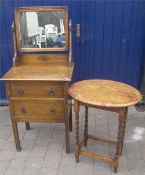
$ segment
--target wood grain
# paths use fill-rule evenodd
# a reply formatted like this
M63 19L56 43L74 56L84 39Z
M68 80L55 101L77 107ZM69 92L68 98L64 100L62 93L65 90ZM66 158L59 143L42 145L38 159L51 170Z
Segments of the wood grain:
M22 117L25 116L33 116L31 117L37 116L41 118L41 117L46 116L46 117L50 116L55 117L59 117L59 114L62 114L61 117L64 116L64 101L62 100L58 100L60 101L53 99L55 100L45 100L47 101L41 100L34 100L28 99L30 100L13 100L14 116Z
M76 137L75 152L75 156L76 162L79 162L79 155L83 155L100 160L101 160L112 163L114 168L114 173L117 173L119 161L119 157L122 153L124 140L126 122L127 114L127 107L134 104L138 103L141 99L141 95L139 91L132 87L126 84L119 82L108 80L86 80L75 83L69 89L69 93L74 99L74 111L76 116L75 121L76 119ZM119 113L118 114L118 124L119 122L118 129L118 136L116 140L111 140L106 138L98 137L91 135L88 134L88 107L91 107L110 111ZM114 157L114 158L106 156L106 155L95 154L87 151L81 150L81 147L84 143L85 147L87 144L87 140L89 139L93 139L93 140L109 144L112 144L116 146L116 153ZM81 105L86 107L85 114L85 121L84 134L82 138L80 139L81 141L79 143L79 109Z
M35 64L47 64L52 65L50 64L55 65L67 65L68 63L68 55L66 54L26 54L22 55L24 54L20 54L18 55L17 56L17 65L32 64L32 65Z
M73 67L67 66L52 66L44 64L42 65L38 64L34 64L36 65L30 66L26 65L13 67L0 79L3 80L29 80L36 81L34 80L47 81L71 81L72 74L73 70Z
M15 11L15 19L13 25L14 52L13 66L0 80L5 80L11 115L12 124L15 142L17 151L21 150L17 124L17 122L26 122L26 129L30 129L29 122L60 123L64 123L64 130L66 149L66 153L70 153L69 140L69 130L72 130L72 117L71 112L73 112L69 109L68 96L68 89L72 77L73 69L73 64L69 62L68 31L68 16L67 7L63 7L51 6L43 7L27 7L17 8ZM18 12L26 11L60 11L60 10L64 11L65 21L64 19L65 27L65 34L66 48L29 48L20 48L20 40ZM54 54L47 54L43 52L42 53L39 51L50 51ZM53 51L68 51L68 52L55 54L57 53ZM25 52L31 52L35 51L35 54ZM26 53L21 53L18 51L23 51Z
M142 97L139 91L132 87L126 84L119 82L108 80L83 80L85 81L81 81L74 84L69 88L69 94L75 99L81 102L85 102L84 103L93 105L109 107L122 107L133 105L137 103L141 100Z
M41 88L40 85L40 81L29 81L31 82L23 81L12 81L10 82L11 94L11 99L12 97L27 98L63 98L64 96L63 83L61 82L46 82L48 81L41 82Z

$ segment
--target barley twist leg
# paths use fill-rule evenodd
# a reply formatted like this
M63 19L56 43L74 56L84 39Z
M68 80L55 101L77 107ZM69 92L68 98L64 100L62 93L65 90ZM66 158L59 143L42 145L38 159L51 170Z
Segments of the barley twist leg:
M122 139L120 140L122 140L120 152L120 155L122 155L123 148L124 144L124 140L125 132L126 125L127 113L128 109L126 107L125 109L125 113L124 116L125 114L124 118L122 130Z
M113 163L114 165L114 173L117 173L118 166L119 160L120 151L122 143L122 131L123 125L125 114L125 113L124 109L120 109L119 115L119 119L118 134L118 140L116 150L115 158Z
M79 115L80 114L76 113L76 118L75 116L76 124L76 140L75 151L75 155L76 161L78 164L79 160Z
M88 107L85 107L85 123L84 136L85 137L84 146L87 146L88 134Z

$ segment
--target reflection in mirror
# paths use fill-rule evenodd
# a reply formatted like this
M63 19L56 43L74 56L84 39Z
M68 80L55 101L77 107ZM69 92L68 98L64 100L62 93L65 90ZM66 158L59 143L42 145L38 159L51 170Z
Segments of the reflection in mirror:
M53 11L49 12L45 11L40 11L42 12L20 12L19 14L19 18L20 28L19 26L20 32L20 42L21 48L64 48L65 46L65 39L64 12L62 11Z

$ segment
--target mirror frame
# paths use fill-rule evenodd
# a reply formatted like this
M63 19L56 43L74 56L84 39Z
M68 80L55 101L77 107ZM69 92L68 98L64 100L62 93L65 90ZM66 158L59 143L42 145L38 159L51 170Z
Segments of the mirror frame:
M34 6L32 7L19 7L14 10L14 21L15 25L16 39L16 45L19 52L38 52L45 51L47 52L52 51L50 52L57 51L68 51L68 8L65 6ZM64 12L64 16L65 32L65 47L61 48L22 48L20 44L20 32L19 27L20 29L19 16L19 12L34 12L36 11L41 12L46 11L50 12L55 11L62 11Z

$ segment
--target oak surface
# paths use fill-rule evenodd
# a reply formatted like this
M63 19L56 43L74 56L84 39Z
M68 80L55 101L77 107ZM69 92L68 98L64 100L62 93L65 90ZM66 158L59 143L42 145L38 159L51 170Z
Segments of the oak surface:
M84 80L73 84L69 89L69 94L75 99L81 102L87 103L93 105L95 105L103 107L123 107L132 105L138 103L141 99L142 98L140 92L137 90L135 88L123 83L109 80Z
M102 160L106 162L108 162L112 164L114 168L114 173L117 173L118 170L119 158L122 155L124 140L126 123L128 106L138 103L141 99L141 95L139 91L138 91L134 88L126 84L114 81L108 80L86 80L75 83L69 88L69 93L74 99L74 108L76 124L76 136L75 153L75 157L77 164L79 161L79 157L80 155L84 155L92 158L96 158L98 160ZM118 135L116 140L112 140L105 138L101 137L97 137L93 135L89 135L88 131L88 125L89 121L88 114L88 108L90 107L97 108L110 111L113 112L117 112L118 114ZM88 139L90 139L108 144L112 144L116 146L116 152L113 158L102 154L97 154L87 151L82 150L81 147L84 145L86 148ZM82 138L80 140L79 131L80 131L79 127L79 112L80 106L85 106L85 114L84 116L85 120L84 133Z
M60 123L64 123L64 134L66 150L66 154L70 152L69 139L69 133L72 129L72 107L69 103L68 94L68 88L70 84L72 76L73 71L72 54L72 47L70 39L72 34L71 25L68 29L68 15L66 7L53 7L55 6L45 7L27 7L17 8L15 11L15 21L12 26L13 31L14 49L13 66L0 80L4 80L5 82L7 94L10 110L12 125L17 152L21 150L19 135L17 124L19 122L25 122L26 126L26 130L29 130L30 128L29 122ZM65 10L65 30L67 30L65 34L66 48L41 48L43 49L35 48L29 48L31 49L24 48L20 48L20 43L18 17L18 12L21 11L47 11L60 10ZM67 52L60 53L56 53L56 51L67 51ZM39 51L50 51L53 53L43 52ZM35 54L29 53L35 51Z
M30 82L24 81L12 81L10 82L11 94L11 98L46 98L46 97L50 99L51 98L64 98L64 91L63 82L54 82L42 81L44 82L36 81L28 81ZM40 90L40 86L41 84L41 88Z
M42 64L28 65L26 64L24 65L13 67L2 77L2 80L32 80L32 81L36 80L45 81L45 80L50 81L71 81L72 74L73 68L70 66L60 66L56 65Z

